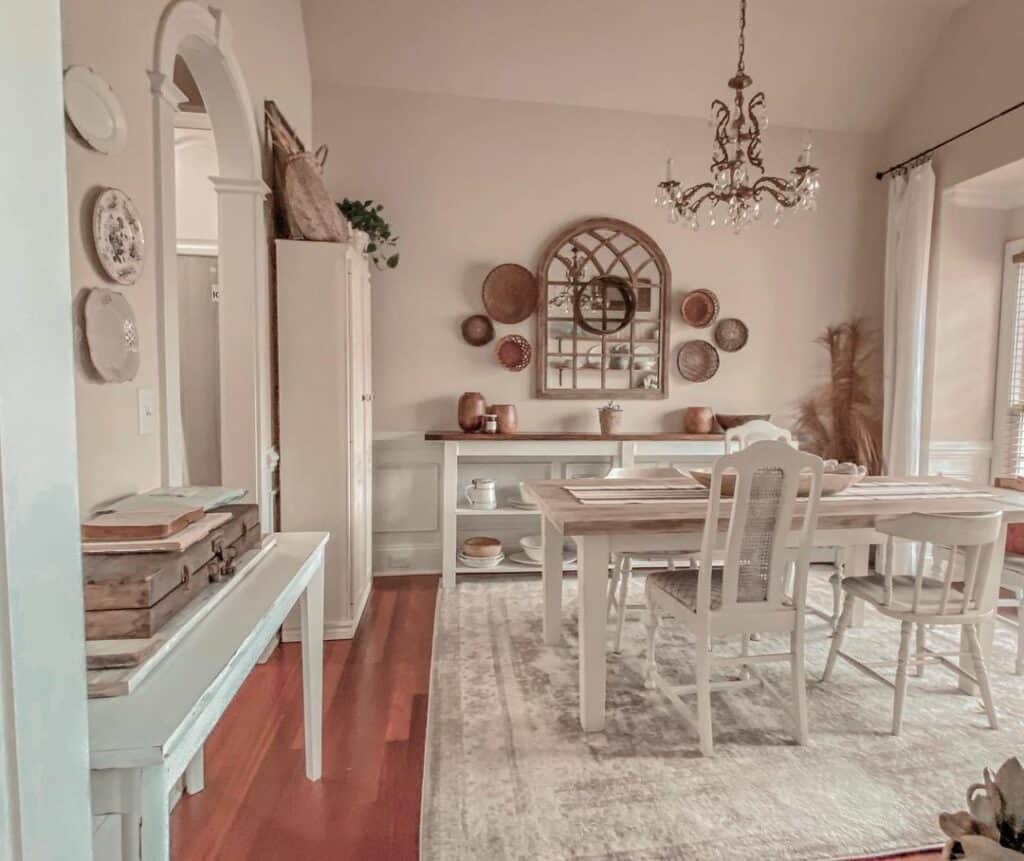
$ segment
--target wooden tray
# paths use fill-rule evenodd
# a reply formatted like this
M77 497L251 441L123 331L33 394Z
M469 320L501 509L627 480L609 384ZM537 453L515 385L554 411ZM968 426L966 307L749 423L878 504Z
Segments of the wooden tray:
M84 522L81 528L81 538L86 541L95 540L111 541L124 540L150 540L166 538L179 532L203 517L205 513L201 507L187 509L177 508L156 508L148 510L118 511L113 510L100 512Z

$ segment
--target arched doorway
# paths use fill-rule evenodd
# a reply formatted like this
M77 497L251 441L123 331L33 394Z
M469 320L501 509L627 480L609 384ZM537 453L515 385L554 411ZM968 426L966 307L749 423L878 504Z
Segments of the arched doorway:
M164 484L180 485L184 478L184 440L182 435L174 146L175 113L186 97L173 83L175 60L182 57L202 94L216 143L219 176L211 178L217 193L220 301L220 316L221 480L225 486L246 487L249 501L259 501L264 530L271 529L271 468L275 457L270 443L269 330L267 247L263 200L269 190L262 179L259 138L248 92L232 47L231 27L223 13L191 0L178 0L166 8L158 27L150 79L154 100L154 135L157 221L154 242L161 366L162 468Z

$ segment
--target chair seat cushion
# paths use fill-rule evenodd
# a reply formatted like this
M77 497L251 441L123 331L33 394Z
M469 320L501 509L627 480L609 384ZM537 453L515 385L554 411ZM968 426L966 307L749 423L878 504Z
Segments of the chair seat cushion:
M679 571L665 571L649 574L647 578L648 588L657 589L689 609L696 611L699 571L690 569ZM763 581L753 578L741 578L738 585L738 602L761 601L765 600L765 585ZM722 572L716 569L712 571L710 610L720 609L722 602Z
M878 573L860 577L848 577L842 580L843 590L878 606L886 606L886 588L884 575ZM893 584L892 601L910 608L913 603L915 585L915 577L908 575L893 575L892 580ZM940 604L944 585L942 580L925 576L922 580L920 603L921 607L935 607ZM957 610L963 597L962 593L951 591ZM834 583L839 575L833 575L829 580Z

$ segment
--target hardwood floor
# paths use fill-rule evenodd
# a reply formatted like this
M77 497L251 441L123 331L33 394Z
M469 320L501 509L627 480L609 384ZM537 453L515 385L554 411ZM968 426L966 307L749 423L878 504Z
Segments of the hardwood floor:
M266 664L255 669L209 739L206 749L206 789L198 795L183 798L172 815L172 857L177 861L246 859L303 861L361 859L413 859L417 857L420 797L434 610L438 577L378 578L356 640L327 642L325 649L324 714L324 778L319 784L305 780L303 759L300 649L297 643L282 645Z
M433 625L438 577L378 578L356 640L327 642L325 649L324 714L324 778L317 784L305 780L303 759L300 650L297 644L282 645L266 664L255 669L209 739L206 749L206 790L181 800L172 815L172 858L176 861L215 859L222 861L321 861L375 860L414 861L417 857L421 789ZM904 861L936 861L936 854L901 856Z

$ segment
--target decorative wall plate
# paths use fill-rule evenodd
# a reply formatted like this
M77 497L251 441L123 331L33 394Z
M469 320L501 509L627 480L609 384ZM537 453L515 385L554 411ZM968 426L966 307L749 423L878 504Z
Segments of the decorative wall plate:
M138 371L140 362L140 349L136 319L128 300L122 293L105 288L93 288L86 299L84 308L86 337L91 361L100 377L107 382L123 382L133 380Z
M538 299L538 289L536 276L520 264L506 263L493 268L485 278L482 288L483 303L488 315L497 322L511 324L522 322L536 311Z
M116 95L108 83L91 68L84 66L71 66L64 73L63 85L65 109L68 118L75 130L89 146L104 154L114 154L124 149L127 141L127 128L124 112Z
M683 299L680 307L682 319L688 324L696 328L705 328L711 325L719 313L719 301L716 295L712 291L704 289L689 291Z
M521 371L529 365L532 355L532 348L529 342L523 337L519 335L509 335L502 338L496 346L495 353L498 360L508 371Z
M697 340L691 340L682 345L677 354L677 366L683 378L692 382L703 382L712 378L719 368L720 360L718 352L714 346L707 341Z
M492 341L495 334L494 326L487 316L480 314L476 314L465 319L461 325L462 338L471 346L482 346Z
M586 332L599 335L609 335L622 331L633 319L637 309L636 292L629 280L620 276L607 274L598 276L576 288L573 297L573 316L575 324Z
M714 330L714 340L719 349L728 352L735 352L741 349L746 345L749 335L747 326L740 320L736 318L724 318L717 323Z
M144 250L144 234L138 212L129 196L117 188L108 188L98 196L93 208L93 235L96 251L101 264L111 279L122 285L130 285L136 282L143 268Z

